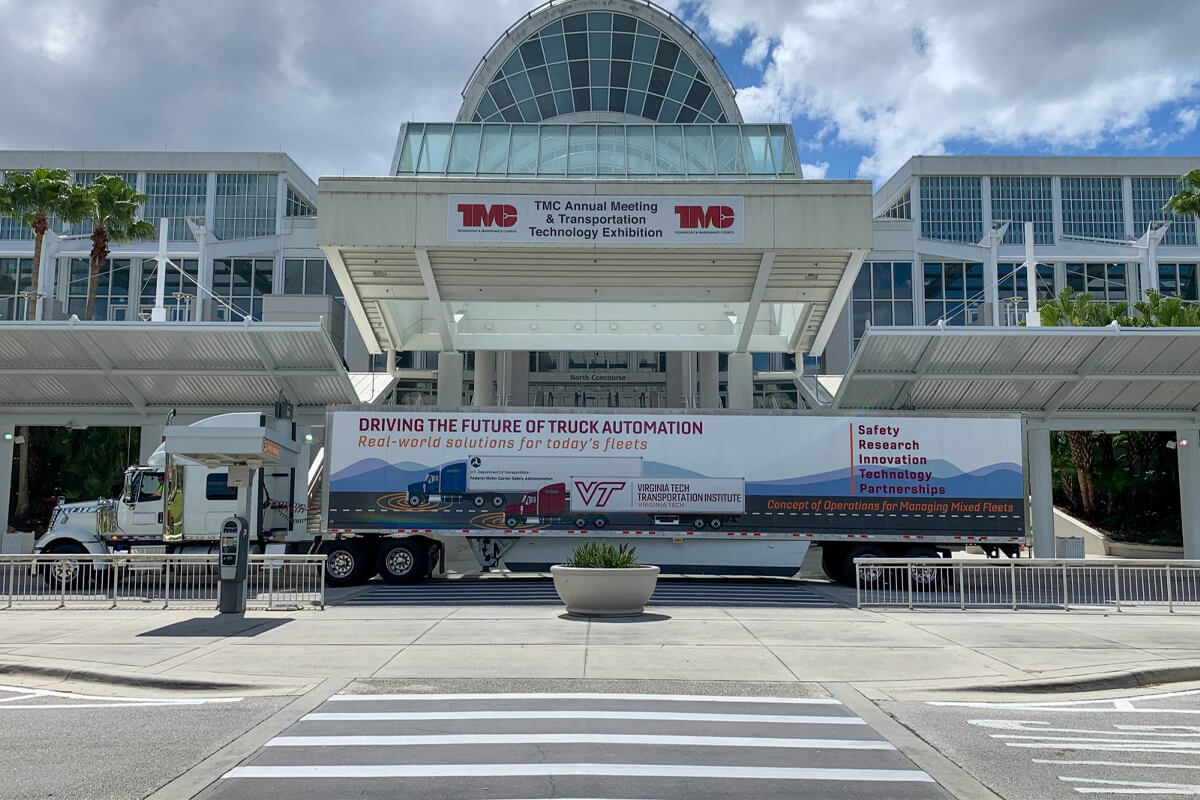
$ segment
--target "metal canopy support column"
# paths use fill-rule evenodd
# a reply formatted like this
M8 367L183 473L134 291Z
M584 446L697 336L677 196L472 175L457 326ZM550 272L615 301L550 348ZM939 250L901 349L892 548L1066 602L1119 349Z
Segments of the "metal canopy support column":
M746 352L752 335L773 264L775 259L775 251L765 251L760 258L760 263L737 344L736 352Z
M494 351L474 351L473 387L472 405L477 406L491 406L495 404L494 380L497 355Z
M1200 429L1184 429L1176 431L1176 450L1178 462L1180 502L1184 555L1184 559L1200 559Z
M714 409L720 407L719 384L719 353L712 351L702 351L697 354L699 381L699 408Z
M457 347L452 335L451 321L453 312L449 304L442 302L439 289L434 276L426 248L415 248L415 257L427 296L433 307L443 351L455 351Z
M1029 479L1032 509L1031 508L1035 558L1055 558L1054 516L1053 511L1050 430L1043 428L1027 428L1027 449L1029 465Z
M829 313L826 314L809 350L809 355L820 356L832 333L839 315L836 311L845 307L850 296L857 275L869 250L865 249L854 249L851 253L846 267L828 305Z
M15 425L7 423L0 423L0 534L6 532L8 527L12 481L12 472L15 438Z
M751 353L730 353L728 359L727 382L729 409L748 410L753 408L754 389L753 384L753 362Z
M439 408L454 410L462 407L463 382L463 357L461 352L441 352L438 359L437 404Z

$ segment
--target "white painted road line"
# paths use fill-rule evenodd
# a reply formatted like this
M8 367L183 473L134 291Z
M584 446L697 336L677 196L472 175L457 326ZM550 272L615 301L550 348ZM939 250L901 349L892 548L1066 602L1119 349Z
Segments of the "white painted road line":
M851 716L803 716L760 714L721 714L666 712L613 711L588 709L571 710L501 711L415 712L358 712L344 713L316 712L303 716L303 721L408 721L524 719L604 719L733 723L737 722L791 724L866 725L862 719Z
M294 736L276 737L265 744L269 747L371 746L491 745L502 744L612 744L662 746L701 746L857 750L896 750L891 744L881 740L814 739L767 737L737 737L674 735L582 734L560 733L536 734L400 735Z
M1095 766L1112 766L1132 768L1173 769L1181 769L1200 770L1200 764L1176 764L1152 762L1127 762L1119 761L1056 759L1036 759L1031 759L1031 763Z
M325 778L405 778L595 776L661 778L836 781L841 782L899 782L932 783L933 779L921 770L905 770L817 768L788 768L662 764L571 763L501 764L372 765L321 765L236 767L225 774L224 778L302 779Z
M1088 794L1120 794L1124 795L1141 794L1200 796L1200 785L1192 784L1107 780L1083 777L1066 777L1060 776L1060 780L1070 783L1086 783L1095 785L1086 787L1080 786L1074 787L1076 792Z
M838 700L831 698L817 698L738 696L679 695L619 693L480 693L476 694L349 694L332 696L329 701L436 701L509 700L631 700L644 701L744 703L819 705L842 705Z

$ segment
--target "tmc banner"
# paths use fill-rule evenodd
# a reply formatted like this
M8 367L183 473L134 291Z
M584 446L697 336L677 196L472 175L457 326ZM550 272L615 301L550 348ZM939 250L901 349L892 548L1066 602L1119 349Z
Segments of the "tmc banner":
M452 194L447 197L447 241L466 243L535 244L665 244L704 245L745 243L744 198L739 196L720 196L474 195Z

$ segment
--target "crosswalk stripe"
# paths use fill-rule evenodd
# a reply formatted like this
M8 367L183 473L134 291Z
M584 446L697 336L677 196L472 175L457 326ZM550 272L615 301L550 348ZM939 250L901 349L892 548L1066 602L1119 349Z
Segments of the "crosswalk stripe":
M305 715L302 719L309 721L409 721L531 719L605 719L703 722L849 725L866 725L861 718L850 716L806 716L763 714L737 714L619 711L581 709L577 710L536 710L532 711L490 710L413 712L316 712Z
M666 746L700 746L849 750L894 750L893 745L881 740L812 739L768 737L734 737L679 735L579 734L558 733L537 734L401 735L293 736L280 736L267 742L267 747L305 747L473 745L518 744L612 744Z
M341 694L330 697L328 701L446 701L505 700L626 700L664 702L759 703L766 704L831 705L841 706L841 701L831 698L683 695L620 693L483 693L437 694L406 693L402 694Z
M834 781L857 782L907 782L930 783L934 780L922 770L905 770L830 768L788 768L659 764L553 763L518 764L369 765L236 766L222 778L310 779L317 778L398 778L580 776L707 778L718 779Z

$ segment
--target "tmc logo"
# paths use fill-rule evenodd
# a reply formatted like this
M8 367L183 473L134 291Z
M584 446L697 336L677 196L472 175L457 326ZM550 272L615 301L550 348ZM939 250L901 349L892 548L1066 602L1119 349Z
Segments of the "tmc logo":
M589 507L602 508L606 506L614 492L624 489L626 485L626 481L575 481L574 485L585 505Z
M508 204L465 204L458 204L457 209L462 215L462 226L467 227L493 227L508 228L514 226L517 221L517 211L514 205Z
M673 208L679 219L679 227L683 229L710 228L725 229L731 227L735 219L734 210L728 206L702 206L680 205Z

